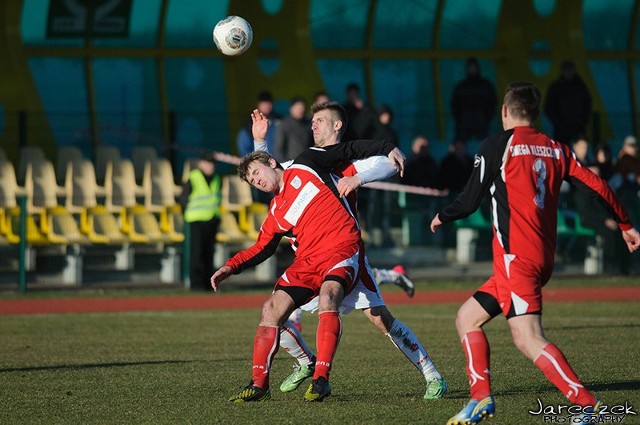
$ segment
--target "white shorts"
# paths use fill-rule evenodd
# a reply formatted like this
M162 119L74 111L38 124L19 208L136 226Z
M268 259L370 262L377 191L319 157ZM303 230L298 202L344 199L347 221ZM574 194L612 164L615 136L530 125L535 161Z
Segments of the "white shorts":
M368 259L365 258L365 264L367 272L371 278L371 280L375 286L375 291L371 290L363 283L362 279L359 279L355 287L343 300L339 308L340 314L346 315L355 309L359 310L386 305L382 298L378 284L373 277L373 273L368 263ZM312 300L300 307L302 310L313 313L318 311L318 297L314 297Z

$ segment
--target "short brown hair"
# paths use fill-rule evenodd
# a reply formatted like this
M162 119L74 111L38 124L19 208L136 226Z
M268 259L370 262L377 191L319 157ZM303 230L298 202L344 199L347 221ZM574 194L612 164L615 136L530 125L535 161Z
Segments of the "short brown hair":
M528 120L532 122L536 120L540 113L540 107L541 95L539 89L531 83L519 81L510 83L505 90L504 103L511 115L515 118Z
M265 165L270 165L270 160L274 158L268 153L264 151L255 151L247 155L242 158L238 166L238 174L241 179L248 183L249 183L248 175L249 171L249 165L253 162L257 162L261 163ZM278 163L277 163L279 168L283 168Z
M342 126L339 133L339 138L343 135L346 130L348 123L347 115L345 109L338 102L330 101L326 102L312 105L311 110L313 114L315 114L323 110L329 110L334 121L341 121L343 125Z

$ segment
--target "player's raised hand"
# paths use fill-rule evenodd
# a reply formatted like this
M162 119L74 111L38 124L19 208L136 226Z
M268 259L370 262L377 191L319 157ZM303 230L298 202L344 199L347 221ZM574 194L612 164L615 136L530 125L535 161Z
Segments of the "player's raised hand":
M406 158L400 149L396 147L388 154L388 157L391 162L399 171L400 176L403 177L404 171L404 165Z
M634 228L622 232L623 239L624 239L630 252L634 252L640 248L640 233Z
M220 283L224 280L228 278L232 273L232 269L227 266L223 266L214 273L210 279L211 285L214 291L217 291Z
M338 181L337 188L340 196L346 196L350 193L358 188L361 184L360 178L356 175L350 176L343 177Z
M261 142L265 140L269 125L268 118L257 109L254 109L251 114L252 122L252 135L254 140Z

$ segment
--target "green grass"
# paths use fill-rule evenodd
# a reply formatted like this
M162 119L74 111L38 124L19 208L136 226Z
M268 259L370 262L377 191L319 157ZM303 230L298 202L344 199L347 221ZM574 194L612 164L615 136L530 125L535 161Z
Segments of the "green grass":
M283 351L277 354L272 371L272 401L235 405L225 401L250 380L252 340L260 312L255 309L141 313L8 316L0 317L0 424L168 423L309 424L402 424L407 423L444 424L468 399L465 359L453 325L457 304L423 306L390 306L391 310L420 337L450 385L447 398L437 401L423 401L424 386L422 378L389 341L369 324L361 313L354 312L344 320L343 338L336 357L332 374L333 395L322 403L309 404L302 401L304 387L289 395L278 392L279 382L290 372L293 362ZM550 303L545 306L544 322L547 336L560 346L585 384L609 404L631 403L637 413L640 405L640 349L640 302L621 302L617 303ZM566 404L566 400L527 359L514 349L505 321L499 317L485 328L492 346L492 375L498 410L489 424L543 424L542 419L526 413L537 407L538 397L548 404ZM303 333L313 348L317 316L305 315ZM628 417L624 423L639 423L638 416Z

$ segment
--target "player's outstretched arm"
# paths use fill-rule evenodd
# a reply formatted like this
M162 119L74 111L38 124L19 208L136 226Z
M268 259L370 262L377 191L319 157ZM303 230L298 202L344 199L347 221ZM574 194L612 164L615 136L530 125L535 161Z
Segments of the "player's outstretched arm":
M216 271L212 276L210 280L213 291L217 291L220 283L224 280L231 276L232 272L231 267L225 265Z
M630 252L634 252L640 248L640 234L634 227L626 231L622 231L622 236L625 241Z

